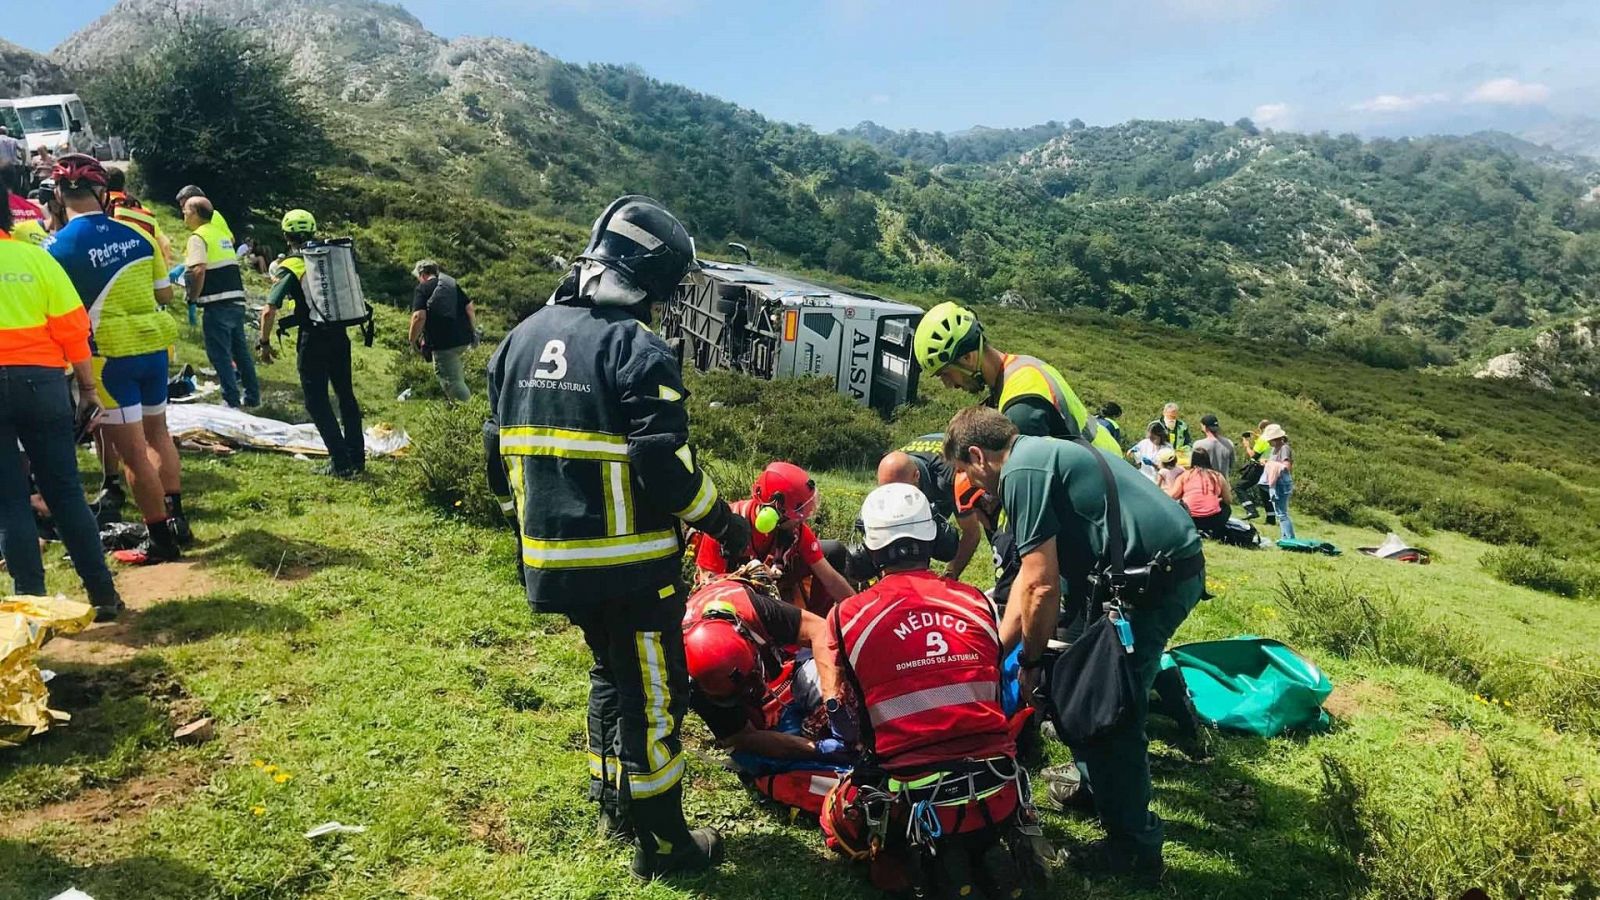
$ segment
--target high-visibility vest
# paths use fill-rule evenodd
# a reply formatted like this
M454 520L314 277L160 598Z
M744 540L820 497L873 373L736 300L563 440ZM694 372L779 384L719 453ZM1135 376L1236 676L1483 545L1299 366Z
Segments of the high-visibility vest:
M1000 696L1000 644L995 606L977 589L926 570L891 573L867 590L842 602L829 615L839 645L839 664L857 691L866 716L864 735L880 764L891 773L948 763L954 760L1012 755L1014 748Z
M244 299L242 275L234 246L232 233L215 219L193 230L193 234L200 237L205 243L207 256L205 266L206 272L200 295L196 299L197 305L205 306L210 304Z
M1116 456L1120 456L1121 449L1116 440L1094 420L1089 417L1086 409L1059 371L1049 364L1037 358L1023 355L1005 355L1003 378L996 408L1003 413L1012 403L1031 397L1043 398L1054 408L1060 418L1049 436L1064 439L1071 439L1080 435L1087 437L1094 445Z

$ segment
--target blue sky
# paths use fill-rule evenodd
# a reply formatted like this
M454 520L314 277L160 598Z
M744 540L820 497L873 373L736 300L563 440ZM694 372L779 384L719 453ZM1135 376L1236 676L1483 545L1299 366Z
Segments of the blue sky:
M1593 0L1138 0L1087 2L1072 0L815 0L811 2L692 0L401 0L429 29L446 36L494 34L525 41L572 62L637 63L652 75L729 99L773 117L832 130L867 118L892 127L952 131L973 125L1016 126L1077 117L1098 125L1134 118L1253 118L1271 127L1390 134L1525 127L1555 115L1600 115L1600 2ZM48 17L7 16L7 38L45 50L110 6L111 0L56 4Z

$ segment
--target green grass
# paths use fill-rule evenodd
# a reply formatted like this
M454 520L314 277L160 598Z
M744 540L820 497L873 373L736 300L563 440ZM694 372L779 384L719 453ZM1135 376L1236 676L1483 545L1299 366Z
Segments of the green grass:
M119 665L62 665L55 696L76 721L0 757L0 816L187 772L197 788L101 821L46 821L20 834L0 826L0 897L41 900L73 884L99 898L768 897L779 883L819 898L873 897L858 874L826 854L815 828L758 803L724 770L702 724L690 717L690 818L724 828L730 862L713 875L640 887L626 877L626 852L594 837L582 756L587 657L576 632L558 617L530 617L514 579L512 536L423 491L418 458L376 462L364 482L318 479L310 463L250 452L228 458L186 456L187 497L212 593L159 603L132 618L139 656ZM1434 554L1434 565L1414 568L1354 553L1383 537L1369 528L1300 515L1299 530L1347 548L1342 558L1208 547L1212 592L1178 634L1179 642L1253 633L1295 641L1336 683L1334 729L1317 737L1225 738L1214 763L1190 764L1152 728L1157 810L1168 820L1170 882L1157 896L1241 898L1442 896L1481 884L1494 896L1595 896L1600 823L1587 787L1600 782L1595 649L1600 643L1600 605L1496 582L1477 562L1490 545L1448 530L1417 533L1397 524L1405 505L1371 487L1419 499L1452 489L1521 513L1542 539L1564 517L1565 547L1596 539L1594 477L1553 453L1577 401L1244 349L1206 351L1185 335L1076 321L1023 340L1021 316L997 315L994 332L1005 347L1037 349L1066 369L1085 399L1115 396L1130 411L1178 398L1191 420L1214 407L1231 420L1267 415L1290 423L1306 488L1348 492ZM357 350L358 381L370 415L432 434L457 426L452 457L471 453L481 409L446 416L429 401L396 402L390 347ZM870 484L866 470L821 472L823 532L841 535ZM1353 596L1405 613L1370 652L1340 611ZM927 430L960 399L930 385L928 402L892 424L897 440ZM178 711L215 715L218 739L197 748L172 744L169 719ZM1095 824L1048 812L1047 831L1062 844L1095 838ZM1114 898L1146 895L1063 876L1053 895ZM364 834L305 840L302 832L329 819L368 826ZM1323 598L1319 617L1297 613L1284 590L1305 583ZM745 460L711 465L727 493L736 494L750 467ZM295 391L292 359L266 370L272 390ZM70 571L52 554L52 586L73 592ZM1374 394L1367 420L1333 412ZM1491 485L1497 471L1526 492L1516 497ZM1425 421L1450 425L1449 438L1417 429Z

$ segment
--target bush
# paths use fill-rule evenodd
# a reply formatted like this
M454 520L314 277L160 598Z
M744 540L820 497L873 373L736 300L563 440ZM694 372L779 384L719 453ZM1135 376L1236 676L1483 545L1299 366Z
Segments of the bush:
M1372 768L1325 758L1322 794L1327 830L1361 866L1367 878L1367 897L1457 897L1476 887L1492 897L1558 898L1594 896L1600 882L1592 861L1600 858L1600 800L1580 784L1570 784L1511 759L1490 755L1484 764L1464 767L1454 775L1446 791L1429 803L1394 804L1373 780Z
M1566 597L1600 596L1600 570L1589 564L1557 557L1536 548L1513 545L1490 550L1480 557L1480 566L1500 581Z
M405 467L414 493L442 512L485 525L498 526L504 522L497 499L487 487L481 425L490 416L486 400L479 394L465 404L428 403L423 411L410 421L409 432L412 442L408 457L413 464Z
M1538 533L1519 509L1503 501L1486 501L1460 494L1448 497L1436 498L1427 502L1419 512L1420 517L1436 528L1460 533L1493 544L1505 545L1509 544L1532 545L1538 542Z
M826 379L784 379L766 381L739 374L721 371L702 374L688 373L691 438L695 448L726 460L760 468L771 460L784 459L810 469L863 468L874 465L892 443L891 430L876 413L837 393Z
M1277 592L1283 606L1293 614L1286 616L1290 641L1316 644L1344 657L1362 656L1386 663L1416 667L1470 688L1477 688L1484 668L1485 647L1480 638L1428 617L1419 604L1404 601L1387 591L1366 592L1343 579L1331 582L1313 581L1302 571L1297 580L1282 579Z

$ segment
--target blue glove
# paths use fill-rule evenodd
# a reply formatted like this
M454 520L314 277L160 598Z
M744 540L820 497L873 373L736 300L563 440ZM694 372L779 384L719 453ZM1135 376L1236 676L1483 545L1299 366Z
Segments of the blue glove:
M815 742L818 757L831 762L848 762L853 755L845 743L834 738L824 738Z

